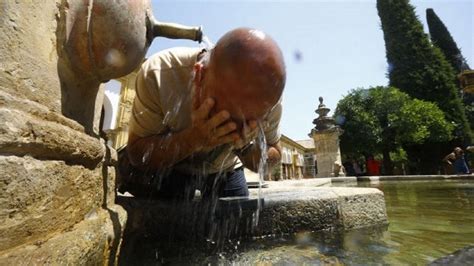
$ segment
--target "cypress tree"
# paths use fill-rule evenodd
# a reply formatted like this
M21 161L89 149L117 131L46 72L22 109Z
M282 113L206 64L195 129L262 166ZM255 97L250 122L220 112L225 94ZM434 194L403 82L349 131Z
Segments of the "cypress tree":
M433 9L430 8L426 10L426 17L429 30L430 37L433 44L440 48L443 53L448 61L455 70L457 75L464 70L469 70L469 67L465 58L463 57L461 52L453 38L447 28L444 24L436 14Z
M455 70L457 75L463 71L471 69L470 68L467 62L447 28L441 20L434 11L434 10L430 8L426 10L426 16L431 40L433 44L440 48L440 49L448 61ZM463 96L462 101L465 107L465 110L471 129L474 127L474 95L468 94ZM459 92L461 92L461 88L459 88ZM456 83L459 86L458 80Z
M455 125L454 137L457 144L470 144L471 138L471 132L461 100L457 92L454 70L437 47L431 45L428 36L424 33L422 25L415 14L414 7L406 0L377 0L377 6L386 45L386 57L389 65L388 74L390 86L396 87L413 97L436 103L445 114L447 119Z

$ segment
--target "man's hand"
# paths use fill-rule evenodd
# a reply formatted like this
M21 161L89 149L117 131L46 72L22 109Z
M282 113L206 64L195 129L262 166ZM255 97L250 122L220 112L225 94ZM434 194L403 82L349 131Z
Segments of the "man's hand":
M213 99L206 99L201 105L193 103L191 117L191 125L182 131L165 134L152 135L147 137L140 137L129 132L129 142L128 151L132 164L142 169L164 169L173 165L196 152L209 151L215 147L223 144L236 142L239 138L239 134L236 131L236 124L230 120L230 114L226 111L222 111L214 115L209 115L215 103ZM143 160L144 154L148 154L148 160Z
M191 133L192 139L196 152L203 151L207 151L211 150L217 146L234 142L239 140L239 134L236 132L237 124L231 121L229 112L224 110L214 115L210 116L210 112L215 104L215 101L211 98L207 98L200 106L194 100L191 117L191 126L189 129Z
M257 137L258 133L258 125L256 120L245 121L242 128L242 132L239 132L240 134L239 138L234 142L234 146L238 149L241 149Z

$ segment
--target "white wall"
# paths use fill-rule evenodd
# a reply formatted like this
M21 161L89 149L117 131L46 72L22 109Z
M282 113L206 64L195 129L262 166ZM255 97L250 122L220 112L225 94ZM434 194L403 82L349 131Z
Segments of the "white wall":
M112 129L115 129L116 125L116 120L118 112L119 103L120 97L121 83L115 80L111 80L105 84L104 110L104 118L103 129L104 131Z

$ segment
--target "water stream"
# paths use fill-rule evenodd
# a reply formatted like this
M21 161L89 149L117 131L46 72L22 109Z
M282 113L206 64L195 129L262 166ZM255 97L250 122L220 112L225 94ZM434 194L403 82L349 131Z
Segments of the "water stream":
M268 154L267 153L267 145L263 128L263 127L260 122L258 125L258 129L259 131L258 136L256 140L257 144L260 149L261 153L259 165L258 170L259 179L258 190L258 194L257 209L254 213L253 221L252 226L256 227L258 225L259 217L260 212L262 208L261 204L262 194L261 195L262 186L264 182L264 178L266 173L267 165Z
M202 42L200 44L201 47L209 50L213 48L214 47L214 43L205 35L203 35L202 38Z

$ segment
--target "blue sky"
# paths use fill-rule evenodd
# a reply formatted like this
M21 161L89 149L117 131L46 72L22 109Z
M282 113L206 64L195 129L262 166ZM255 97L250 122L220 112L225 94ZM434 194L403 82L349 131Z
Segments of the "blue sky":
M269 34L276 40L283 52L287 68L287 82L283 98L284 111L281 123L281 132L295 140L305 139L313 126L312 122L316 115L314 111L319 103L318 96L324 96L324 102L333 112L339 100L353 88L387 85L388 81L386 77L387 67L384 42L376 7L376 1L363 0L291 1L244 1L152 0L153 13L158 20L189 25L202 25L206 35L215 43L226 31L243 26L257 28ZM426 25L425 8L432 8L446 25L471 66L474 67L474 0L431 0L417 1L411 0L421 21ZM192 41L172 40L157 37L148 51L148 56L160 50L177 46L200 46ZM303 58L297 61L294 54L299 51Z

